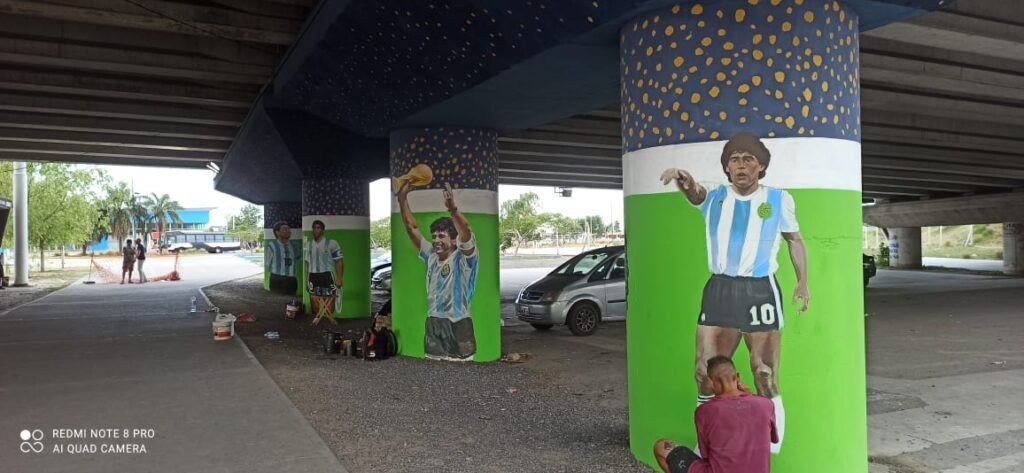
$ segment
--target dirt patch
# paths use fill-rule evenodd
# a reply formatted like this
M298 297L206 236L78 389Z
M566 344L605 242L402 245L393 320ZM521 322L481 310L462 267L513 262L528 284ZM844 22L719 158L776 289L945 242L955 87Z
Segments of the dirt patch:
M403 358L371 362L321 352L321 328L310 326L310 315L294 322L283 317L287 298L263 291L259 276L205 288L208 297L224 312L252 312L258 322L236 325L236 331L273 378L351 473L444 471L449 472L650 472L648 468L633 459L628 449L625 354L623 326L606 325L594 337L576 338L557 328L549 332L536 332L530 327L506 327L503 331L504 352L527 352L532 355L526 363L459 364ZM345 321L334 329L359 329L368 325L366 320ZM262 337L266 331L278 331L282 339L274 341ZM383 301L376 299L374 309Z
M65 287L88 274L88 268L77 267L60 270L51 270L43 272L29 272L29 287L8 287L0 292L0 312L5 311L40 298L50 293ZM12 285L14 279L13 273L8 273Z

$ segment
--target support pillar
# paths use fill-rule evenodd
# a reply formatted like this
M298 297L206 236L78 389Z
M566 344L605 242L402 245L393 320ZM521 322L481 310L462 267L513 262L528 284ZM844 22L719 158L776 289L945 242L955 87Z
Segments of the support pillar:
M26 162L14 162L14 168L13 185L14 189L15 239L15 277L13 286L29 286L29 260L28 215L29 210L27 166Z
M401 355L454 360L494 361L500 357L500 306L498 228L498 168L497 133L492 130L465 128L421 128L394 131L391 135L390 158L393 191L396 195L392 203L392 276L393 326L398 337Z
M692 448L697 444L693 418L699 396L713 393L705 379L706 359L716 355L731 356L746 385L773 401L783 443L773 446L772 469L794 473L821 471L822 465L837 473L867 471L861 236L861 189L857 14L839 2L819 0L724 0L690 2L650 13L626 23L621 31L623 168L628 262L627 352L631 451L642 461L655 467L652 448L658 438L669 438ZM760 352L764 364L753 365L744 333L767 334L784 328L781 349ZM736 337L738 348L707 342L699 355L695 343L698 325L717 329ZM806 295L814 296L803 311ZM765 372L756 381L751 372Z
M370 258L369 217L369 182L361 179L333 178L303 179L302 190L302 202L303 268L300 280L307 312L315 315L321 312L319 306L312 303L309 290L312 285L316 298L334 306L333 312L329 309L324 313L332 313L335 318L367 317L371 315L369 262ZM323 233L320 239L316 237L320 232L321 224ZM336 298L332 292L337 292L341 296Z
M890 229L889 247L890 249L890 267L898 269L920 269L922 266L922 250L921 227L898 227Z
M271 290L271 273L282 277L275 277L274 291L295 295L300 295L298 281L304 273L302 262L302 203L280 202L264 204L264 290ZM293 286L294 290L289 289Z
M1016 276L1024 276L1024 223L1003 223L1003 267L1004 274Z

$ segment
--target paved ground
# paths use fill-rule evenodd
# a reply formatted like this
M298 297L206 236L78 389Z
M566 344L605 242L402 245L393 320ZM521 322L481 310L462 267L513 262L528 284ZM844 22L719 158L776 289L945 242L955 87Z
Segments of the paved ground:
M203 289L222 310L255 312L258 322L239 326L238 332L277 383L351 472L446 472L597 472L620 473L651 471L631 458L628 449L628 422L626 411L624 324L608 324L595 336L577 339L564 329L540 333L527 326L506 327L503 333L503 349L534 354L527 364L479 363L456 364L406 358L372 362L321 353L320 328L310 326L310 316L294 322L283 317L286 298L262 291L259 278L249 278ZM367 327L365 319L330 326L337 331ZM267 330L279 331L281 339L273 342L262 337Z
M868 289L866 298L870 452L873 459L872 472L1024 473L1024 346L1020 341L1024 331L1024 279L933 272L880 271Z
M209 314L188 314L189 299L202 285L255 272L260 269L230 254L183 262L183 281L142 285L78 284L0 315L0 439L0 472L257 472L313 472L344 471L332 453L237 338L227 342L212 341ZM83 429L84 438L55 438L54 429ZM152 261L151 275L170 270L170 260ZM117 429L118 437L102 437L91 429ZM25 444L18 438L26 429L30 440ZM113 445L114 453L103 453ZM78 434L71 430L62 437ZM60 445L67 450L53 452Z

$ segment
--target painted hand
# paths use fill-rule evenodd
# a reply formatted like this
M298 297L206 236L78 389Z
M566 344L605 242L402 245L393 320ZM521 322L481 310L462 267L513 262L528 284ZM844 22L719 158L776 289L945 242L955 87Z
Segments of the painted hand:
M411 189L411 184L403 181L401 185L396 193L399 201L405 201L409 192Z
M660 178L664 185L666 185L675 180L679 181L685 190L690 190L693 184L693 178L687 171L675 168L665 169Z
M798 309L798 313L801 313L807 310L811 299L806 283L799 283L795 289L792 302L797 304L799 299L801 307Z
M449 212L453 212L457 210L457 206L454 200L453 193L451 186L447 183L445 183L444 198L444 202L445 206Z

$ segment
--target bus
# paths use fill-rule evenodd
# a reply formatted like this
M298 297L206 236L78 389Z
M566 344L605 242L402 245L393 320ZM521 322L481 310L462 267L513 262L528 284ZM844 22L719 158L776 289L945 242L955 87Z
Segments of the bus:
M221 253L225 251L235 251L241 249L241 243L238 238L221 232L203 231L191 231L173 230L164 233L164 244L167 249L172 252L177 252L187 249L193 249L204 250L210 253Z

